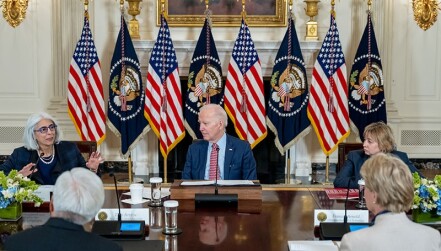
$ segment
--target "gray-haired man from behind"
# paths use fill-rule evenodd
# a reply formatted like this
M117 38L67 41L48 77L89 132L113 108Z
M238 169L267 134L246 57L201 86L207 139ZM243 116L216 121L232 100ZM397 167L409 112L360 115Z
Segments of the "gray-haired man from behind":
M71 170L63 172L56 181L50 206L51 217L44 225L38 226L10 236L5 242L4 249L10 251L40 250L87 251L121 251L123 250L119 245L112 241L89 232L85 230L84 226L90 223L101 208L104 202L104 188L101 179L94 173L84 168L75 168Z

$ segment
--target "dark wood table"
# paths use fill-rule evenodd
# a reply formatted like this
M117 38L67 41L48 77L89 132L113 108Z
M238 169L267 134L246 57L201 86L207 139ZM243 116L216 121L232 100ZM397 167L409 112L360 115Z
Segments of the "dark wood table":
M314 223L314 209L344 209L344 200L329 200L323 187L301 188L275 187L265 187L262 193L262 202L257 204L257 208L252 208L255 204L248 205L253 209L248 212L238 212L226 209L222 210L203 209L187 210L183 207L178 210L178 226L183 232L179 235L171 236L162 234L162 229L150 229L147 239L156 240L165 240L166 247L171 247L166 251L209 250L225 250L229 251L240 250L256 250L285 251L289 250L287 244L288 240L312 240L316 237ZM106 199L103 208L117 208L117 195L112 188L106 187ZM138 207L148 208L148 204L136 205L121 203L122 208ZM128 191L126 186L117 191L119 199L124 199L128 196L120 194ZM355 209L356 200L348 200L348 209ZM38 211L48 211L48 205L43 205ZM25 207L23 211L36 211L33 207ZM216 242L216 236L218 240L216 245L208 245L209 240ZM214 227L217 220L218 226L218 231L217 235ZM183 205L193 201L178 201ZM162 217L162 225L165 222Z
M193 250L259 250L284 251L288 250L287 240L314 240L314 209L344 209L344 201L329 200L322 188L267 188L262 193L262 202L257 210L251 210L251 213L228 210L198 209L193 211L183 210L178 210L178 227L182 230L182 234L175 236L162 235L161 230L150 229L149 239L164 239L167 245L174 243L180 251ZM117 206L115 190L106 190L106 200L104 208L113 208ZM211 236L212 241L216 241L216 232L214 227L217 220L218 224L218 245L207 245ZM356 202L349 202L349 208L354 208ZM127 208L132 206L123 202L121 206ZM188 201L180 201L180 203L188 203ZM147 202L142 206L147 208Z

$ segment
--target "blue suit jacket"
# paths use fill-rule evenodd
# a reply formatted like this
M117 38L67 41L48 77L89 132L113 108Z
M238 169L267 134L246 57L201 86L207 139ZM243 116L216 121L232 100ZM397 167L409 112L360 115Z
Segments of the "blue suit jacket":
M66 141L60 141L59 143L54 145L55 149L55 157L57 162L51 173L51 176L54 183L58 177L63 172L70 169L77 167L86 167L86 162L80 152L78 148L74 143ZM20 170L26 165L30 163L37 163L38 158L38 154L36 150L28 150L24 147L15 148L14 151L4 163L0 165L0 171L4 171L6 175L13 169ZM39 172L37 171L32 175L31 179L35 181L40 184L45 184ZM38 163L37 166L38 169Z
M358 181L362 178L360 174L360 169L364 163L370 156L365 154L363 150L356 150L354 151L350 151L347 156L347 160L344 163L342 168L338 174L334 181L334 187L343 188L347 188L349 181L350 183L349 188L358 188ZM394 155L402 160L409 168L412 173L416 172L420 173L408 158L407 154L403 152L399 151L392 151L390 154Z
M234 137L227 134L224 167L224 180L257 180L256 167L256 163L250 147L249 143ZM182 176L183 179L188 179L203 180L204 178L207 160L207 156L209 141L201 140L193 143L189 148L187 153L186 160Z

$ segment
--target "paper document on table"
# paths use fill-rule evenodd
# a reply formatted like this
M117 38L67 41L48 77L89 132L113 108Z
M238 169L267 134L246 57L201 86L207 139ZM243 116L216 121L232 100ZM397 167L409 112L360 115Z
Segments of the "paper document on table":
M219 186L237 186L250 185L254 185L254 182L250 180L218 180L217 182ZM203 181L184 181L180 184L183 186L197 186L212 185L216 184L214 180L205 180Z
M289 250L292 251L338 251L338 247L335 245L333 241L288 241Z

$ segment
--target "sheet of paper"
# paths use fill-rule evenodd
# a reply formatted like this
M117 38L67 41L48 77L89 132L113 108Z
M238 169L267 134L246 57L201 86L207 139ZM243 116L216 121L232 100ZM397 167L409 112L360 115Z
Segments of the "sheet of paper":
M183 186L199 186L210 185L214 185L214 181L210 180L205 180L203 181L184 181L180 184Z
M147 199L151 199L151 188L149 187L144 187L142 195L142 197ZM161 188L161 198L164 198L170 196L170 188ZM130 191L122 194L130 196Z
M38 196L45 202L49 202L50 200L50 193L54 191L53 190L54 186L52 185L40 185L38 189L35 192L34 190L34 194Z
M219 180L217 181L219 186L233 186L250 185L254 185L254 182L250 180ZM184 181L180 184L183 186L197 186L210 185L214 185L215 183L215 181L211 180L206 180L202 181Z
M292 251L338 251L338 247L331 241L288 241L289 250Z

